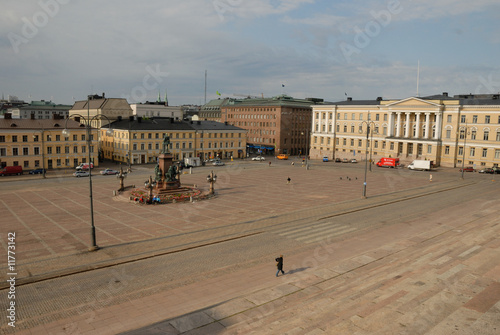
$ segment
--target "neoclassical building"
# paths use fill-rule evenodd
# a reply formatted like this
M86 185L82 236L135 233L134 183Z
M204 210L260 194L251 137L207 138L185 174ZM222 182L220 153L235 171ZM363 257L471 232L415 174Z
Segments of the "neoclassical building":
M385 100L381 98L360 101L351 99L326 105L313 105L313 117L310 155L312 159L326 156L330 158L355 158L362 161L371 154L373 162L382 157L398 157L404 165L415 159L424 159L433 161L435 165L454 167L464 165L471 165L478 168L496 166L500 163L500 95L460 95L451 97L446 92L440 95L425 97L412 97L400 100Z

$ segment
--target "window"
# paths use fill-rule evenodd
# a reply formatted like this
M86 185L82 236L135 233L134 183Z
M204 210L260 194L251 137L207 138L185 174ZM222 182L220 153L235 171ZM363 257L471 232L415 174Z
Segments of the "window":
M500 141L500 131L497 131L496 136L496 141Z
M500 159L500 150L498 149L496 149L495 152L495 159Z
M346 146L346 140L344 137L343 141L343 145Z
M387 121L387 114L384 114L384 119L383 117L384 121Z
M12 142L17 142L17 137L18 136L14 135L12 137Z
M466 116L465 115L461 115L461 120L460 121L461 123L465 123L466 121Z
M52 147L47 147L47 154L52 154Z
M355 131L355 126L353 125L351 125L351 133L354 133Z
M69 154L70 152L70 147L69 146L65 146L65 154Z
M23 148L23 155L27 156L28 154L29 156L29 149L27 148Z
M86 146L81 146L81 153L86 153Z
M375 114L375 121L379 121L379 114Z
M78 135L73 135L73 141L77 141L78 139Z
M477 115L473 115L472 123L477 123L478 116Z
M488 124L490 123L490 117L491 116L487 115L485 117L485 123Z
M363 119L363 114L360 114L359 116L359 120L362 121ZM368 113L368 118L370 116Z
M464 129L460 129L459 136L460 139L464 139L465 137L465 131ZM447 133L448 135L448 130ZM449 138L448 136L447 138Z
M354 146L354 139L351 139L350 144L352 146Z
M452 115L448 115L447 118L447 122L450 123L452 122Z
M56 141L60 141L60 135L56 135Z
M487 157L487 151L488 149L487 148L483 148L482 151L482 157L485 158Z
M73 153L78 153L78 146L73 146Z
M487 141L489 137L489 131L487 130L484 131L483 140L486 141Z
M40 148L39 147L35 147L34 150L34 154L36 155L40 155Z
M428 145L427 148L427 153L430 154L432 153L432 145Z
M355 113L352 113L351 115L351 119L354 120L355 120Z
M475 154L475 149L476 148L472 147L470 149L470 155L472 158Z
M362 145L362 140L358 140L358 147L361 147Z
M447 129L449 130L446 130L446 138L449 138L447 139L451 138L451 130Z
M4 135L0 135L0 142L5 142L5 136Z
M27 135L23 135L23 142L28 142L28 136Z
M62 147L58 146L56 148L56 154L61 154L61 148Z
M344 130L342 131L347 132L347 125L344 125Z
M477 134L476 130L472 130L471 133L471 139L474 140L476 139L476 134Z
M448 155L450 150L450 146L445 146L445 154Z

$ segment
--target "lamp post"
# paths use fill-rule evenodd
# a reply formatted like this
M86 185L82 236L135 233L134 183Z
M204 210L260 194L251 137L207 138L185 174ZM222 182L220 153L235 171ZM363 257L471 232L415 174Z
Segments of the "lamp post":
M41 146L42 154L42 170L43 178L46 178L45 160L44 147L44 133L45 131L43 127L42 128L42 129L36 131L40 131L41 135L41 139L42 147ZM33 137L35 137L34 135Z
M461 179L464 179L464 167L465 159L466 141L468 132L468 128L467 121L465 126L463 126L459 127L460 132L463 131L464 133L464 142L463 153L462 164L461 175Z
M212 195L215 193L214 190L214 183L216 182L217 178L217 177L212 170L210 174L207 177L207 182L210 183L210 190L209 194Z
M306 170L308 170L308 157L309 141L310 133L309 128L307 131L303 131L302 130L301 135L306 135L306 143L305 154L305 158Z
M368 147L370 132L374 132L370 128L375 125L373 121L363 121L362 120L361 125L365 124L367 125L366 140L365 162L365 167L364 180L362 194L362 198L366 198L367 175L368 160L368 156L369 146ZM360 129L360 133L362 133L362 129ZM371 151L370 153L370 161L371 159Z
M86 118L79 114L74 114L67 118L65 124L65 129L63 130L63 134L68 137L70 133L67 127L67 121L72 117L79 117L84 120L86 127L87 135L87 146L89 157L89 191L90 205L91 227L91 238L92 244L88 250L91 251L95 251L99 249L96 242L96 238L94 220L93 202L92 183L92 171L93 163L92 158L91 141L91 122L98 119L103 118L107 119L108 123L111 124L110 120L104 115L96 115L90 119L90 114L88 109L88 114L87 118ZM107 133L112 132L111 127ZM90 102L88 100L87 104Z

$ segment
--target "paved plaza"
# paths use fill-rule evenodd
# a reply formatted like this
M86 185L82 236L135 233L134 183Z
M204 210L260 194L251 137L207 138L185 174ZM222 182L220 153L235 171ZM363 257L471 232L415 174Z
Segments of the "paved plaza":
M478 334L497 334L499 329L500 287L499 240L498 188L494 176L470 174L462 181L458 170L442 169L431 173L377 168L367 174L367 198L363 200L364 165L325 163L314 161L308 171L298 160L295 165L273 160L270 166L265 162L230 162L224 167L201 167L181 176L181 182L207 189L206 175L213 169L217 174L217 197L206 201L158 205L132 204L125 194L113 195L119 184L114 176L96 176L93 180L94 218L99 251L89 253L90 235L89 178L72 178L65 172L42 181L38 176L1 181L2 246L7 252L7 232L16 232L17 291L37 294L37 284L76 283L76 278L100 273L132 288L142 281L132 269L147 261L153 264L163 257L193 253L217 254L224 266L214 261L213 271L188 280L172 282L170 287L141 292L116 301L102 298L112 290L85 293L97 297L90 303L77 303L65 312L31 313L30 319L22 320L23 306L19 308L17 334L248 334ZM223 250L236 250L262 242L262 251L235 266ZM278 249L286 251L284 276L274 278L273 263L262 258ZM127 178L125 184L142 186L153 166L139 166ZM417 206L433 208L433 212L414 215L403 208L410 202ZM472 197L464 206L463 195L484 188L484 195ZM402 212L399 217L383 216L390 208ZM0 301L6 302L7 287L4 283ZM360 216L343 222L341 218L352 213ZM2 324L1 333L12 333L12 328ZM4 268L8 260L5 256L0 261ZM441 209L438 200L446 198Z

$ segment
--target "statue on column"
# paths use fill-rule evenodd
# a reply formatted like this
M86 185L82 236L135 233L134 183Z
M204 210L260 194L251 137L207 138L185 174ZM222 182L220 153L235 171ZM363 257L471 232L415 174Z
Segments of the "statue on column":
M163 154L167 154L169 153L170 139L168 135L165 135L163 141L163 148L162 152Z

